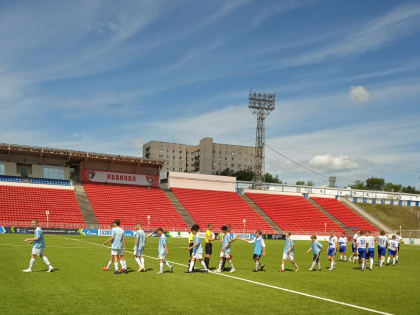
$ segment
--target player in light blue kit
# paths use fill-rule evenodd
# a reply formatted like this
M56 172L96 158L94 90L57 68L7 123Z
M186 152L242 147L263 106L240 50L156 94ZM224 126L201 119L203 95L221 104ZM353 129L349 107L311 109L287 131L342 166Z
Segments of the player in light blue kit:
M285 271L284 266L285 268L285 261L288 260L296 267L295 272L298 272L299 268L297 264L294 259L294 242L292 238L291 240L291 232L287 232L286 235L285 243L284 248L282 260L282 263L280 272L284 272Z
M113 223L113 227L111 232L112 236L108 240L103 243L103 245L107 245L111 241L111 254L113 258L115 270L114 274L118 274L122 272L128 273L127 267L124 255L125 247L125 243L124 230L120 226L120 220L116 219ZM118 269L118 260L122 267L119 271Z
M195 224L191 227L191 232L194 236L193 243L194 244L188 248L193 251L192 252L191 261L189 267L189 269L185 272L188 273L192 273L194 268L195 262L197 259L202 264L205 273L209 273L206 265L204 261L203 260L203 248L201 243L201 239L198 233L200 229L199 225Z
M46 256L44 256L45 242L43 233L42 229L38 226L38 221L36 220L32 220L32 225L35 229L33 238L28 238L23 241L29 244L33 244L32 253L29 266L28 269L22 270L24 272L32 272L33 266L35 261L35 257L38 256L42 258L44 262L48 267L48 268L47 272L51 272L54 268L53 267Z
M229 224L226 228L226 233L223 238L222 243L222 245L220 257L219 268L215 271L218 272L222 272L224 265L226 261L227 260L231 267L230 273L231 273L235 272L235 268L232 261L231 248L231 244L239 238L233 233L231 233L231 227Z
M137 263L138 263L139 267L138 272L145 272L145 268L144 257L143 258L144 253L144 249L146 240L145 237L146 237L144 231L142 230L141 223L137 223L136 226L135 240L134 251L134 258Z
M318 264L318 271L321 271L321 265L319 259L321 251L322 251L323 245L317 241L317 237L316 235L312 235L311 238L312 242L311 246L307 251L306 253L309 253L311 250L313 253L313 261L309 271L313 271L313 269L316 263Z
M242 239L242 240L251 244L253 243L254 245L253 259L256 265L254 270L252 271L254 272L258 272L258 266L260 266L260 271L263 271L265 265L260 262L261 257L266 255L266 246L264 240L262 236L262 232L261 230L257 230L256 232L256 236L251 240Z
M328 259L330 262L330 268L327 270L334 270L336 266L336 264L334 261L334 257L336 254L337 247L338 243L337 236L336 238L335 233L333 230L330 232L329 243L328 255Z
M169 264L169 262L165 260L165 259L168 254L168 250L167 245L166 236L163 232L163 229L159 227L157 230L157 234L158 234L160 238L159 241L158 252L160 263L160 271L156 273L159 274L163 274L163 268L165 264L169 269L171 274L173 271L173 266Z

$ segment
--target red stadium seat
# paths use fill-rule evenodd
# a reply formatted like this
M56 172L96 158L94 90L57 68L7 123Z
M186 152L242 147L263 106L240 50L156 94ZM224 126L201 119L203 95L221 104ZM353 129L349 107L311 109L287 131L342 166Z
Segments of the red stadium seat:
M45 228L46 216L46 210L49 210L49 227L61 227L70 224L81 228L86 226L78 204L74 191L66 189L44 188L25 186L16 186L0 185L0 221L13 223L17 225L29 226L31 219L37 219Z
M292 232L294 234L324 234L328 232L333 229L336 233L340 233L344 230L336 223L314 206L307 200L300 196L277 195L273 194L255 193L246 193L272 220L284 230Z
M123 227L134 227L137 222L140 222L145 229L154 229L161 227L167 230L187 230L188 226L183 220L175 208L160 188L148 188L140 186L87 183L83 184L83 185L98 221L99 225L108 225L112 223L114 219L120 219ZM150 224L149 226L147 218L150 214Z
M171 188L171 189L197 224L198 224L204 229L210 223L212 223L216 232L220 231L220 226L230 224L233 230L238 233L243 231L247 233L260 229L265 233L275 233L268 223L263 220L236 192L231 192L177 188ZM244 227L243 219L246 219L245 228Z
M376 232L378 231L376 227L372 225L368 222L339 201L331 198L326 198L314 197L310 199L312 199L320 205L332 215L344 224L354 230L365 230L363 231L369 230L372 232Z

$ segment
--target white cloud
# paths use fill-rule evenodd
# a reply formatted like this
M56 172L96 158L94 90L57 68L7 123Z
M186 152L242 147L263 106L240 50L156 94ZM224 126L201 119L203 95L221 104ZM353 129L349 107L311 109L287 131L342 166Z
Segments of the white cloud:
M360 86L353 86L350 88L349 95L350 99L354 102L359 103L365 103L369 101L371 96L370 92L366 90L364 86L358 85Z
M337 171L350 170L355 169L360 167L357 162L344 155L335 156L328 154L324 154L322 155L317 155L312 158L309 162L310 165L319 169L330 171Z

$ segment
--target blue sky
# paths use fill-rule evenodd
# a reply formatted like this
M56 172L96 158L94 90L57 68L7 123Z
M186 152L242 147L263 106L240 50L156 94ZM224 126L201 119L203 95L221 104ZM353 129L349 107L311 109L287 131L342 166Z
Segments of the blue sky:
M0 5L0 142L59 147L110 153L141 155L141 145L150 140L156 140L195 144L204 136L212 136L215 142L254 145L256 122L246 106L249 89L276 93L277 108L267 120L267 144L293 159L327 176L336 175L340 186L372 176L380 176L389 181L420 186L420 1L263 1L252 0L208 1L94 1L3 1ZM297 167L268 149L266 165L268 170L290 184L300 179L325 184L325 179Z

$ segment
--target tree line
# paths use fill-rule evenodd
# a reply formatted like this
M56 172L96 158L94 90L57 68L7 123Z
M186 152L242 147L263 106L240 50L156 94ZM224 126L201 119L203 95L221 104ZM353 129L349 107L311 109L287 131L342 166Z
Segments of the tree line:
M353 189L372 190L378 191L397 192L401 192L415 194L420 194L420 191L417 190L415 186L407 185L409 186L404 186L400 184L394 184L391 182L385 182L384 178L371 177L363 181L358 180L354 184L349 186Z

